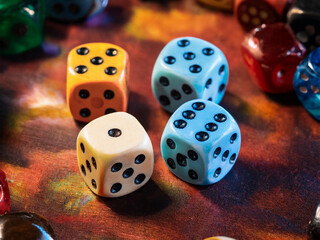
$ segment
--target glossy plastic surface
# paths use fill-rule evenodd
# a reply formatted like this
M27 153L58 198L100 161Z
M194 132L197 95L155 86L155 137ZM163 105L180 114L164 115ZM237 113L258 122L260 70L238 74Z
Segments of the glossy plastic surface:
M149 179L153 171L154 159L153 148L149 137L143 127L136 118L129 114L124 112L117 112L99 118L94 120L85 126L80 132L77 139L77 150L78 164L81 175L88 186L95 194L105 197L119 197L130 193L142 187Z
M310 53L298 67L294 77L293 83L295 91L299 99L310 114L318 120L320 120L320 48L317 49Z
M181 37L173 40L166 45L158 57L153 70L152 79L152 87L154 95L164 109L172 113L182 104L190 100L199 98L204 99L209 99L215 103L219 103L224 95L226 87L228 81L229 71L228 63L222 51L212 44L201 39L190 37Z
M70 51L68 58L67 75L67 103L71 113L76 120L83 122L88 122L103 115L117 111L127 111L128 91L127 84L129 68L129 62L128 55L125 50L116 45L105 43L88 43L78 46Z
M293 90L292 80L298 65L303 59L306 53L305 48L296 40L294 35L290 29L284 23L276 23L269 25L263 25L260 27L255 29L246 35L242 45L242 54L246 65L252 78L263 91L270 93L281 93L291 91Z
M232 116L224 109L218 105L210 101L197 99L188 102L179 107L170 118L164 130L161 140L161 152L164 160L170 171L178 177L187 182L198 185L206 185L215 183L221 180L232 168L238 156L241 143L241 133L238 125Z
M0 4L0 54L5 55L9 55L18 54L41 45L43 38L43 26L45 14L45 4L43 0L28 0L24 1L5 1L9 4Z
M33 213L22 212L20 213L16 213L4 215L5 216L0 216L0 233L1 239L16 240L26 240L24 239L33 240L51 240L55 239L55 235L51 226L45 219L38 215Z

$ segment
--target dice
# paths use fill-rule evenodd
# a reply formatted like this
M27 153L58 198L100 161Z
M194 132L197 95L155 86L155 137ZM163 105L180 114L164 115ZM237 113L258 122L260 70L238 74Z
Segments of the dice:
M170 112L174 112L181 104L193 99L207 99L216 103L220 102L224 94L228 80L229 70L228 63L223 53L217 47L206 41L197 38L189 37L181 37L173 40L166 45L158 57L155 64L152 75L152 87L154 95L164 109Z
M210 7L222 10L229 11L233 11L234 4L234 0L198 0L199 3L204 5Z
M97 195L105 197L119 197L130 193L142 187L149 179L153 171L154 159L152 144L146 132L136 118L129 114L124 112L118 112L103 116L94 120L84 127L80 132L77 139L77 151L78 163L81 174L89 188Z
M292 8L288 14L288 23L295 33L299 41L305 45L308 51L311 51L320 46L320 0L295 0L294 4Z
M249 31L263 24L270 24L284 20L288 11L292 5L294 0L236 0L235 7L235 13L238 21L245 31Z
M311 221L309 222L307 230L307 239L310 240L319 240L320 238L320 203L319 203L316 209L313 217Z
M10 193L6 177L5 173L1 170L0 171L0 197L1 195L0 202L0 215L6 214L9 213L10 209Z
M36 240L40 239L45 240L50 240L57 239L50 224L42 217L36 214L27 212L19 212L21 213L16 213L4 215L5 216L0 216L0 233L1 239L11 239L22 240L20 239Z
M67 103L71 113L75 120L82 122L88 122L103 115L118 111L126 111L128 102L128 87L127 83L129 71L129 60L128 55L125 50L116 45L104 43L88 43L77 47L70 51L68 58L67 83Z
M302 62L298 67L294 77L293 83L295 91L299 99L302 103L306 109L312 116L318 120L320 120L320 60L320 48L317 49L310 53Z
M0 24L1 28L0 35L0 55L10 55L19 54L26 51L36 47L40 46L43 40L43 26L45 14L45 4L43 0L17 0L13 1L2 1L0 4Z
M246 65L252 78L262 90L269 93L282 93L292 91L293 87L292 80L298 65L304 58L306 53L305 49L295 38L293 33L289 27L282 23L276 23L269 25L263 25L247 34L242 44L242 54Z
M80 0L82 1L76 0L46 0L47 8L47 16L51 18L59 21L63 21L72 22L84 20L89 17L93 16L101 12L108 4L108 0Z
M164 160L170 171L178 177L189 183L199 185L206 185L215 183L221 180L232 168L238 156L241 142L241 136L239 126L231 115L224 109L218 105L210 101L197 99L185 103L176 110L170 118L164 130L161 140L161 152Z

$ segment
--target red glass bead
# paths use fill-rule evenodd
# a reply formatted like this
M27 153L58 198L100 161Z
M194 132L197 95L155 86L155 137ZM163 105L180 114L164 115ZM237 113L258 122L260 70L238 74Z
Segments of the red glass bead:
M242 53L246 65L252 78L263 91L271 93L281 93L293 90L293 77L299 63L304 59L306 52L305 48L296 40L294 35L288 26L282 23L275 23L277 24L263 25L247 34L242 44Z

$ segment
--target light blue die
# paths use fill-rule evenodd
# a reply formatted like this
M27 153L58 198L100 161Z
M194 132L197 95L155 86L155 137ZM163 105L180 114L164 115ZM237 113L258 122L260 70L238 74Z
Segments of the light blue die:
M238 156L241 143L241 133L238 125L232 116L222 107L210 101L197 99L185 103L176 110L170 118L164 130L161 140L161 151L163 159L171 172L183 180L189 183L199 185L206 185L215 183L221 180L232 168Z
M298 67L294 77L293 83L295 91L299 99L302 103L306 109L312 116L318 120L320 120L320 48L317 48L306 57Z
M97 14L103 10L107 6L108 0L46 0L47 16L54 19L61 21L73 22L83 20L87 18Z
M192 37L181 37L173 40L167 44L161 52L157 59L153 70L152 79L152 87L154 95L164 109L170 112L174 112L179 106L188 101L194 99L204 99L219 103L224 95L226 87L228 81L229 71L228 63L224 55L221 50L212 44L204 40Z

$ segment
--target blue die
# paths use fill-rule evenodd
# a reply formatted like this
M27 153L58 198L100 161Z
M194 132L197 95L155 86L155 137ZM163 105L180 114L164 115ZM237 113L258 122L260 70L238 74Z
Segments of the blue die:
M161 52L157 59L153 70L152 79L152 88L155 96L164 109L170 112L174 112L179 106L188 101L194 99L204 99L219 103L223 97L228 80L229 70L228 63L222 51L212 44L201 39L190 37L184 37L175 39L168 43Z
M320 60L320 48L317 48L306 57L298 67L294 77L293 84L296 93L299 99L310 114L318 120L320 120Z
M47 16L55 20L71 22L83 20L89 17L97 14L103 10L107 6L108 0L46 0L47 10Z
M237 158L240 149L241 141L241 133L238 125L232 116L222 107L210 101L197 99L198 100L192 100L184 104L177 109L170 118L164 130L161 140L161 151L164 160L171 172L183 180L190 183L200 185L206 185L215 183L222 179L232 168Z

